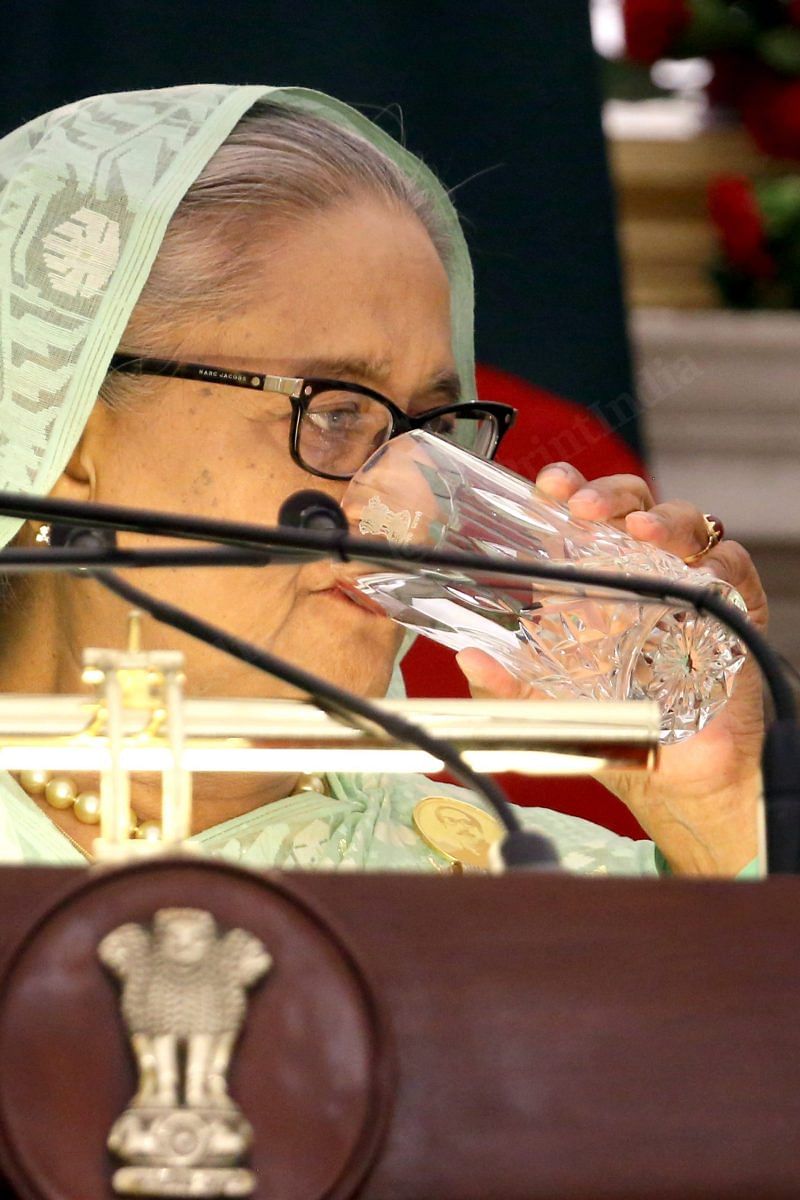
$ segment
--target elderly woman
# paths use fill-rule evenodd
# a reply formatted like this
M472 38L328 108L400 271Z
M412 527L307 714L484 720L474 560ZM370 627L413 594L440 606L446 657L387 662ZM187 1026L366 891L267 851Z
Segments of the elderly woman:
M392 405L435 433L447 429L439 410L463 402L458 421L474 420L471 270L458 222L444 191L424 166L363 117L328 97L300 90L201 86L92 98L47 115L0 142L0 278L2 282L0 428L0 486L16 490L271 523L288 494L312 486L339 498L362 459L340 429L350 387L369 400L383 439L400 430ZM539 809L526 810L525 820L553 837L566 865L587 871L735 874L751 868L756 851L761 705L756 669L748 663L726 708L703 733L666 750L659 771L647 779L608 779L654 840L635 844L582 821ZM200 778L195 783L195 838L206 851L252 865L449 869L448 861L418 838L411 821L413 805L430 791L464 795L419 777L334 776L308 783L291 776ZM348 601L336 587L344 567L328 562L270 568L152 572L140 584L362 695L381 697L389 688L402 637L397 625ZM82 647L121 644L124 606L93 581L39 573L5 587L0 624L3 687L7 692L64 693L79 690ZM95 782L1 775L0 854L14 861L80 863L89 854L94 832L84 794ZM581 517L611 520L638 538L688 558L707 545L701 512L687 502L656 503L643 480L625 476L587 481L565 463L544 470L538 484ZM210 695L286 697L288 689L206 646L149 623L147 644L184 651L190 690ZM765 622L765 600L755 570L742 548L726 540L702 560L741 590L755 622ZM467 651L460 660L476 695L513 695L517 685L487 657ZM46 536L38 524L1 519L0 542L27 545ZM150 780L135 780L131 801L141 823L157 816L158 796ZM254 373L299 381L299 396L238 386ZM205 365L186 378L146 358Z

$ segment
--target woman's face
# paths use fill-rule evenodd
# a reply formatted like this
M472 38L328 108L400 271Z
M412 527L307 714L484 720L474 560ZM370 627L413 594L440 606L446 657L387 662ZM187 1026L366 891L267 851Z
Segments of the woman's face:
M370 198L315 215L269 244L255 246L252 257L241 262L242 290L248 289L251 301L242 315L220 315L176 332L173 344L127 346L127 350L289 376L337 377L376 387L403 408L418 411L448 402L440 380L455 369L451 346L448 278L436 251L418 218ZM153 380L153 391L132 407L113 411L98 403L78 451L54 494L274 525L282 502L296 490L313 487L340 498L347 484L309 475L289 457L290 403L286 397L179 380ZM347 570L329 561L296 566L139 572L135 583L362 695L384 693L402 632L383 616L364 611L333 588L338 575ZM187 657L187 688L193 694L288 695L286 687L172 630L148 624L146 645L181 649ZM71 661L78 662L84 645L122 645L125 607L91 582L70 580L66 587L64 628ZM153 545L153 540L137 535L121 535L120 545Z

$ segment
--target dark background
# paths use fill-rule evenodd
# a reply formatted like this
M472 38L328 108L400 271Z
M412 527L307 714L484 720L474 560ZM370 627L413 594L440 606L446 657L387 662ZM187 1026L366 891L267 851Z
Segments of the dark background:
M4 132L47 109L92 93L199 82L291 84L321 89L362 108L396 134L403 125L409 147L427 160L454 191L476 264L478 361L500 367L561 396L608 413L617 397L631 393L630 368L624 331L611 202L600 123L597 70L590 43L587 0L294 0L86 0L0 0L0 129ZM639 443L634 419L620 428L617 405L611 424L635 448Z

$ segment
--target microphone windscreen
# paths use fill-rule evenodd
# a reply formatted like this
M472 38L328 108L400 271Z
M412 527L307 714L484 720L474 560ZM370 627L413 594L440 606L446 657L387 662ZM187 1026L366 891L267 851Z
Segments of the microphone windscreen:
M50 535L49 544L53 547L62 547L82 550L88 552L115 549L117 544L117 534L113 528L97 528L83 525L79 526L72 526L55 522L50 525Z
M347 530L348 526L347 518L338 502L330 496L320 491L308 489L293 493L284 502L279 510L278 519L280 525L296 528L320 531Z

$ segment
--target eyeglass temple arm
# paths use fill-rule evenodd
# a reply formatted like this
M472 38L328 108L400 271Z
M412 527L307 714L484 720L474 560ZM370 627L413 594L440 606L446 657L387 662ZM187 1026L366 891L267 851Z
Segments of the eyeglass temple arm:
M295 399L300 397L304 381L296 377L286 377L224 369L204 364L128 354L119 351L112 356L110 370L131 374L181 378L189 380L283 394ZM501 427L498 432L498 442L515 423L517 412L513 407L502 404L483 404L479 401L471 403L499 414ZM404 422L408 429L424 428L426 417L410 418L406 415ZM456 413L461 406L453 405L449 406Z
M259 373L223 369L203 364L116 353L111 360L110 369L124 373L170 377L221 384L255 390L277 392L294 397L299 396L303 381L297 378L266 375Z

